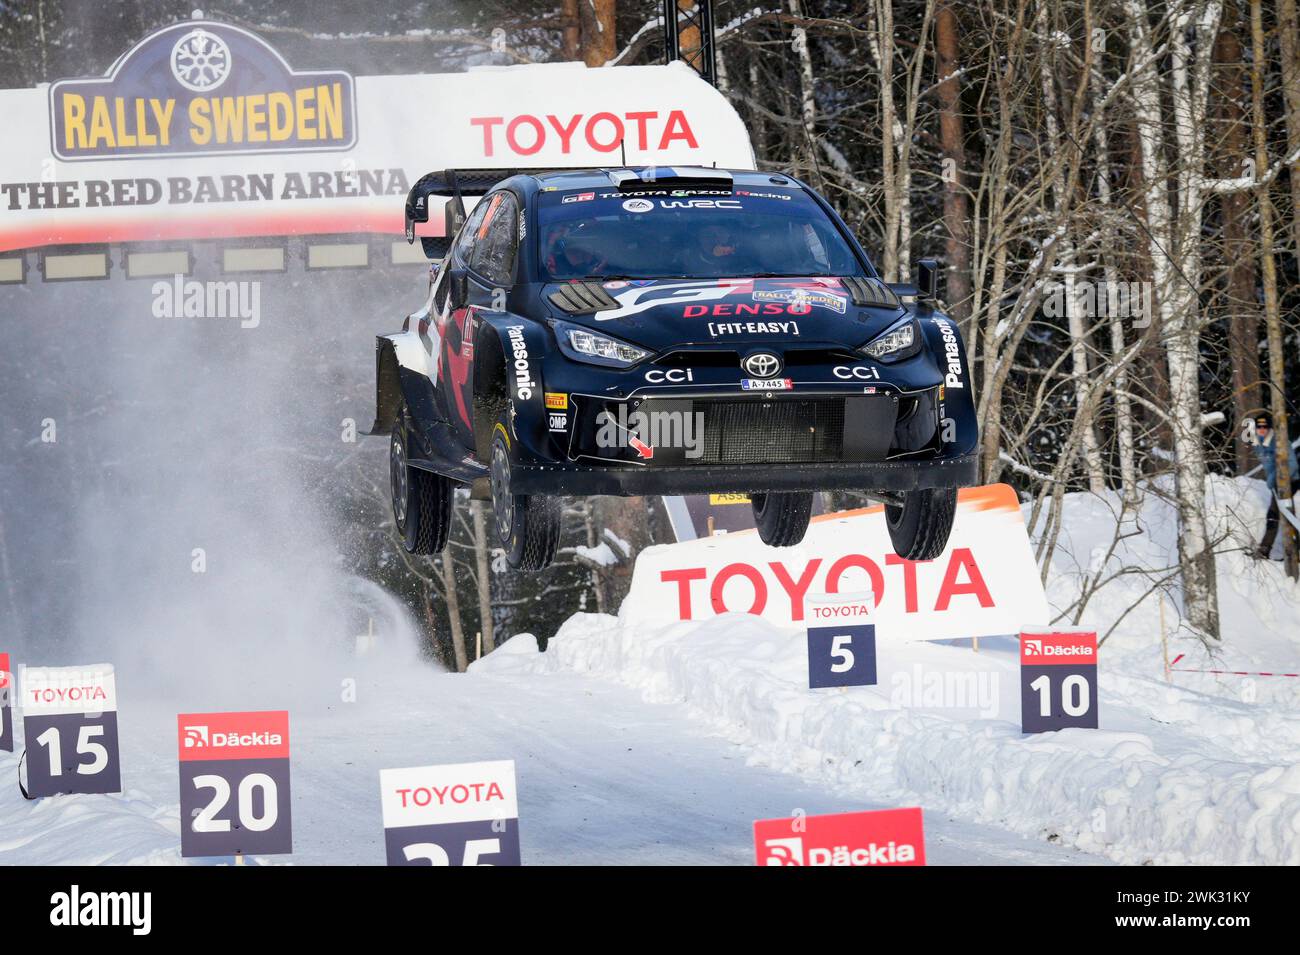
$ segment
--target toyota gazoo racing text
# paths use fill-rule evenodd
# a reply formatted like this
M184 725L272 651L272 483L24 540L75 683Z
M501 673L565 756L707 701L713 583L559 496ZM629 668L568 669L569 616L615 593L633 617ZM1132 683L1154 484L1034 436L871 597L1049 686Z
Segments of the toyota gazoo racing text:
M820 196L792 177L749 171L650 167L519 173L508 170L449 170L425 175L412 189L406 204L408 241L436 201L444 199L445 237L420 239L434 264L427 301L397 333L377 339L377 413L372 433L391 434L390 473L395 521L406 547L414 553L436 553L446 544L455 485L492 499L495 535L511 566L537 570L552 560L560 532L560 496L746 492L763 542L784 547L803 540L815 490L854 488L884 502L892 545L904 559L933 559L944 549L954 518L957 488L974 482L977 432L968 367L957 326L933 307L935 265L920 263L918 288L884 284L843 222ZM466 217L463 196L481 197Z

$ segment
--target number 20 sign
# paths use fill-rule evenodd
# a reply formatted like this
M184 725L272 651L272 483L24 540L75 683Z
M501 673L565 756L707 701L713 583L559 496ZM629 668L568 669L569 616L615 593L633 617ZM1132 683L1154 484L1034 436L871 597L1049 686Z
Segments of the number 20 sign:
M292 852L288 715L286 711L179 714L178 725L182 856L227 856L239 854L279 854Z
M1021 692L1022 730L1026 733L1048 732L1068 728L1098 728L1097 676L1097 641L1095 632L1026 632L1021 633Z

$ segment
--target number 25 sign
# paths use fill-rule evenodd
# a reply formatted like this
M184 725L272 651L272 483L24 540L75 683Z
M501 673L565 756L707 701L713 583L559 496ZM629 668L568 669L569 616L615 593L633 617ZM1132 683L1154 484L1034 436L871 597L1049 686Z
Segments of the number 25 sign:
M518 804L514 762L507 760L380 770L381 800L388 865L442 866L519 865L521 861L518 822Z
M1097 679L1097 641L1095 632L1026 632L1021 633L1021 692L1022 730L1026 733L1038 733L1070 728L1098 728Z

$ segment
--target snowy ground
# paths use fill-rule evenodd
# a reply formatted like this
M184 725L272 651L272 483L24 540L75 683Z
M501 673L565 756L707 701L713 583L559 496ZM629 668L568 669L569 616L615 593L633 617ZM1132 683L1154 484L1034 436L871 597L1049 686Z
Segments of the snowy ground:
M1170 510L1154 499L1124 530L1135 534L1112 550L1117 501L1074 494L1048 585L1054 608L1066 610L1076 601L1084 578L1105 581L1078 621L1108 635L1100 656L1100 728L1026 737L1019 732L1019 675L1013 640L983 640L980 649L932 644L893 646L880 652L878 686L812 694L807 690L804 634L740 614L650 629L632 620L586 615L573 617L541 656L521 637L477 666L492 672L583 673L620 681L653 700L686 706L704 726L749 748L755 761L824 785L892 805L915 805L1088 851L1122 863L1300 864L1300 679L1174 673L1165 681L1158 600L1149 583L1168 571L1175 542ZM1276 565L1228 551L1219 561L1224 640L1211 652L1178 628L1177 604L1165 599L1170 659L1185 653L1180 667L1300 672L1300 595ZM1213 481L1214 520L1230 545L1252 543L1264 516L1257 482Z
M803 811L813 813L882 808L884 803L752 764L748 749L708 733L680 708L644 702L623 686L570 673L453 675L384 660L359 667L357 703L297 708L291 712L294 855L260 860L306 864L384 864L378 781L380 768L502 758L515 759L520 788L521 836L524 864L751 864L753 859L751 821ZM26 803L13 784L0 803L0 863L82 864L113 863L180 864L174 705L132 702L125 686L121 720L125 795L73 796ZM929 860L950 864L1069 864L1094 860L1072 850L937 813L926 813ZM0 753L0 773L15 780L17 757Z
M1086 579L1108 580L1084 608L1081 623L1107 635L1100 657L1100 729L1024 737L1019 731L1019 681L1013 640L998 638L967 646L912 643L880 653L877 687L808 691L803 633L737 614L661 628L601 615L575 615L540 655L532 637L520 634L463 675L445 674L415 660L411 636L393 630L376 653L357 659L343 648L286 640L276 669L243 680L236 708L290 708L296 854L264 862L383 863L377 771L390 767L509 758L518 764L524 863L747 864L752 860L750 824L756 818L913 805L924 807L929 861L954 864L1201 863L1300 863L1300 680L1163 673L1159 603L1149 584L1170 562L1175 530L1167 508L1151 499L1120 546L1111 548L1116 500L1072 495L1047 589L1054 608L1068 610ZM0 801L0 863L179 863L174 713L232 695L226 678L176 691L175 700L135 688L166 684L127 663L118 677L125 794L23 801L14 786ZM1224 646L1210 653L1179 629L1176 600L1164 598L1170 657L1185 652L1182 667L1300 672L1300 595L1277 566L1228 552L1219 560ZM1228 542L1249 543L1262 522L1263 499L1255 482L1213 482L1214 519ZM357 703L340 702L340 680L356 680ZM17 757L0 753L0 773L16 773Z

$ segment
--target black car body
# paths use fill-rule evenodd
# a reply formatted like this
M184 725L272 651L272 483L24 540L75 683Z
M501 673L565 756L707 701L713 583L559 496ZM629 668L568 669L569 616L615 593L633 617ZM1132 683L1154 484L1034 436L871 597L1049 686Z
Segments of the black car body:
M921 290L884 284L850 231L821 196L790 176L748 171L646 168L520 173L493 171L433 173L417 182L407 202L408 239L436 196L446 198L449 240L422 239L435 264L425 307L408 317L402 332L377 341L377 414L373 433L393 433L393 495L398 524L413 551L440 548L453 483L490 485L500 540L515 566L542 566L558 531L558 495L750 492L765 541L784 545L801 539L813 490L861 489L887 503L898 551L917 560L946 543L957 487L975 482L977 428L964 347L955 322L933 308L933 264L923 262ZM529 518L557 525L527 542ZM483 196L467 218L461 203L465 195Z

